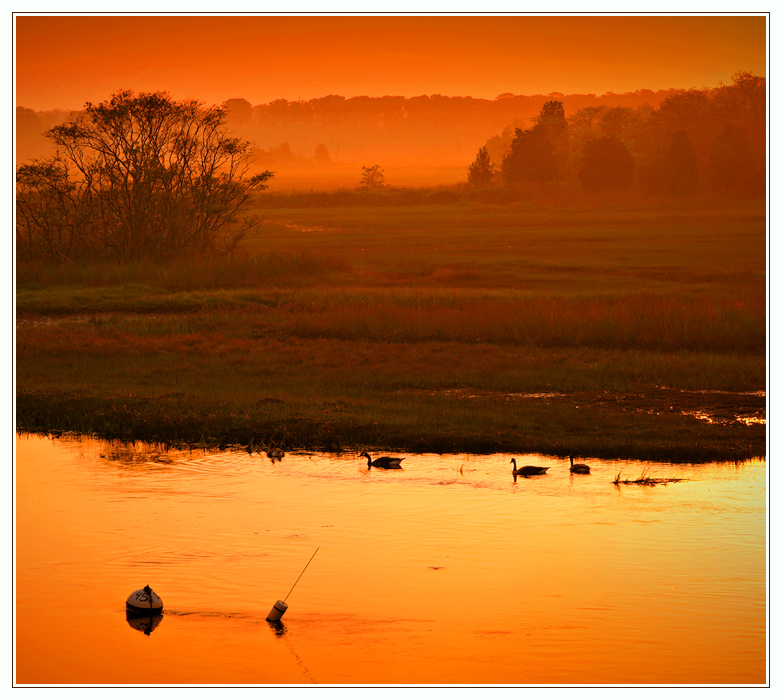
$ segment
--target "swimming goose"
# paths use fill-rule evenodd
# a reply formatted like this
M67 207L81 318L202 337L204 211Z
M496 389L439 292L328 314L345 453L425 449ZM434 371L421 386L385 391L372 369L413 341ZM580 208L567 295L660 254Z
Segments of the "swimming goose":
M571 462L570 471L571 473L584 474L590 474L590 468L587 464L579 463L574 464L573 460L573 456L571 454L570 459L570 464Z
M282 459L285 455L282 449L276 448L272 448L267 451L267 456L272 460L277 460Z
M517 468L515 458L512 458L510 462L513 464L513 468L512 472L515 482L518 475L524 476L539 475L545 474L549 467L543 467L528 465Z
M374 460L364 451L359 457L366 457L368 462L368 469L372 467L387 469L400 469L402 468L400 464L404 458L387 457L388 456L379 457Z

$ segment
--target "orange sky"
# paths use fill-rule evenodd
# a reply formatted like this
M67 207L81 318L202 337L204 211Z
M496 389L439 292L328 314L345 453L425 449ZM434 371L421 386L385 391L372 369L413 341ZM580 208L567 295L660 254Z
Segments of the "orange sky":
M121 16L16 16L16 104L39 110L55 108L78 109L87 101L102 101L122 87L138 91L167 90L177 99L194 97L211 104L242 96L255 105L279 98L306 100L330 94L357 96L442 94L492 98L504 92L522 94L626 92L644 88L655 89L713 86L744 70L766 75L766 16L761 16L429 16Z

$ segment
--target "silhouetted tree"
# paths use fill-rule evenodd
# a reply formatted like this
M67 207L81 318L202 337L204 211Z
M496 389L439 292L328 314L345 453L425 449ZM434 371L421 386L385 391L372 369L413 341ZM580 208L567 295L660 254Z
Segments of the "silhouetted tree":
M542 107L539 115L536 119L536 124L556 130L566 128L566 124L564 107L562 102L558 100L548 100Z
M635 113L632 109L625 107L618 106L603 111L600 121L601 130L605 136L612 136L618 139L626 138L633 125Z
M523 120L519 119L514 119L513 124L505 127L500 134L496 134L488 139L485 144L490 158L495 165L501 163L510 150L515 134L516 128L523 128Z
M579 109L570 119L570 122L574 127L586 132L587 134L591 133L593 125L601 114L603 113L605 108L602 106L590 106Z
M631 184L634 172L634 160L625 144L613 136L606 136L586 142L584 147L582 159L582 166L578 176L584 190L591 192L598 192L625 189Z
M762 191L762 175L756 171L754 161L746 135L743 130L729 125L716 138L712 147L709 163L709 177L711 186L715 191L739 194L748 194Z
M558 100L548 100L543 106L532 128L527 130L517 128L509 151L501 163L503 177L507 183L530 182L543 183L557 179L566 158L567 142L567 126L563 104Z
M692 194L698 190L698 176L697 157L686 131L680 131L673 134L671 144L665 153L662 162L662 174L665 191L669 194L683 196Z
M331 162L330 154L325 144L320 144L316 145L314 152L314 158L317 163L323 164Z
M379 165L372 166L362 166L362 179L360 183L360 187L367 188L379 188L385 186L385 178L383 170Z
M92 240L98 238L95 234L96 217L91 215L91 200L81 196L69 173L68 163L59 155L44 161L37 160L17 168L16 232L17 252L22 258L29 259L73 260L78 251L89 248Z
M54 157L24 165L17 170L17 248L21 256L74 257L108 255L121 259L232 250L256 219L239 217L238 213L252 192L264 189L272 173L267 171L248 178L250 143L227 135L222 127L227 113L220 107L205 107L195 100L176 102L166 93L138 93L120 91L107 102L86 105L84 112L49 130L46 136L58 147Z
M666 150L650 163L640 168L637 177L639 184L644 189L659 194L679 196L687 196L693 194L698 190L699 182L697 157L686 131L680 131L673 134L670 145Z
M242 126L246 125L251 121L252 115L252 106L249 101L243 98L233 98L224 102L223 106L226 110L227 121L238 126Z
M554 146L545 129L532 129L528 130L516 129L509 153L503 159L501 168L503 177L506 182L511 184L515 183L528 182L544 183L555 179L557 173L554 152Z
M494 178L495 168L489 155L487 147L485 146L479 149L475 160L468 168L468 184L475 187L484 187L492 184Z
M557 159L560 161L564 158L567 147L568 135L568 126L562 101L558 100L550 100L544 103L539 115L535 120L535 125L532 130L544 130L548 138L552 143L557 154Z
M270 150L272 157L275 162L290 162L294 160L295 156L293 150L288 142L285 142Z

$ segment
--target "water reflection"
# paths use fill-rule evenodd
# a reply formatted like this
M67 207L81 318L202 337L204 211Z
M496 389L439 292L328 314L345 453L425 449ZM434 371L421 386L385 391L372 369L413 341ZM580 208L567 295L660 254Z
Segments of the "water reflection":
M270 628L274 630L276 636L282 636L287 633L287 628L285 624L280 620L267 620L266 621Z
M162 613L158 614L140 613L126 610L126 619L130 627L135 630L143 633L144 635L149 636L159 625L163 617Z
M141 445L117 447L103 442L19 436L17 443L17 678L20 683L188 683L266 684L322 682L336 684L481 684L762 683L765 679L765 549L766 463L760 459L741 464L679 465L590 460L591 478L571 474L569 460L537 455L516 455L517 460L547 468L546 477L512 480L508 455L405 454L405 470L368 470L358 455L288 454L278 463L258 451L172 450L169 465L150 459L156 449ZM146 637L157 628L154 642L166 665L130 670L124 660L149 652L143 638L116 624L117 599L144 580L152 582L167 598L166 626L158 615L126 620ZM612 485L617 472L639 477L647 467L654 478L687 479L663 489ZM72 611L62 609L63 596L81 600L88 596L93 612L73 641ZM286 623L270 624L272 634L259 634L271 601L291 591ZM316 547L319 555L291 590Z

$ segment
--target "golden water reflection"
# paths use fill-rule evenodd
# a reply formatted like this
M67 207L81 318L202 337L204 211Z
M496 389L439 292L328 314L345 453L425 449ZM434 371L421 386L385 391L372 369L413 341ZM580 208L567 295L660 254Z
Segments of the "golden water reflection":
M289 454L275 463L262 454L177 452L115 446L100 442L20 436L17 440L17 678L19 684L663 684L762 684L766 682L766 464L679 466L590 460L591 475L570 475L568 461L527 454L518 463L549 466L547 475L513 482L509 455L406 455L402 470L371 470L355 455ZM164 615L149 633L129 626L123 605L129 593L149 584L164 601ZM620 468L624 474L688 479L665 486L614 486L611 482ZM287 599L289 608L277 627L264 620L275 601L285 597L317 547L318 553Z

